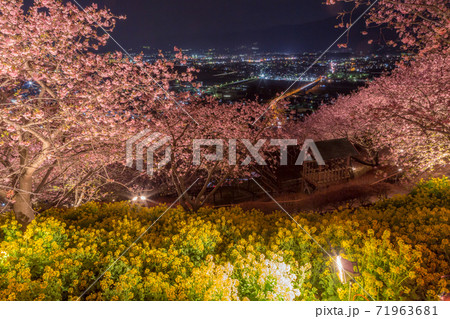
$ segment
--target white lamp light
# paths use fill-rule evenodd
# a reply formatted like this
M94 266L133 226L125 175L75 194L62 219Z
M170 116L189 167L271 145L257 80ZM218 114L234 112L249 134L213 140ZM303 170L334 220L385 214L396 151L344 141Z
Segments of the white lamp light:
M342 263L341 256L337 256L336 258L336 262L339 272L339 277L342 283L346 282L344 280L344 269Z

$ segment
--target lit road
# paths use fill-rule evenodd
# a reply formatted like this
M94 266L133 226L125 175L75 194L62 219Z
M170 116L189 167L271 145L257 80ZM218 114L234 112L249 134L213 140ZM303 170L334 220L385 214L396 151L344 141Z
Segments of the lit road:
M323 80L323 77L320 77L315 80L305 85L295 89L293 89L278 97L272 100L270 103L271 106L275 104L281 100L285 99L298 93L302 91L308 91L308 90L313 88L319 83Z
M242 83L248 82L259 79L259 77L252 77L250 78L244 79L232 82L226 83L219 85L215 86L218 88L227 87L225 86L230 86Z

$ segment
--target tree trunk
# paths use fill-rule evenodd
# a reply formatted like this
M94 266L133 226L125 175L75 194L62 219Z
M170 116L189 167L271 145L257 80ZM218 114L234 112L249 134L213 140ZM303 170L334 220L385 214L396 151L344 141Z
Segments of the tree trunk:
M19 189L16 194L14 198L14 203L13 208L17 221L22 225L24 230L34 219L35 215L31 204L32 182L32 175L26 174L19 177Z

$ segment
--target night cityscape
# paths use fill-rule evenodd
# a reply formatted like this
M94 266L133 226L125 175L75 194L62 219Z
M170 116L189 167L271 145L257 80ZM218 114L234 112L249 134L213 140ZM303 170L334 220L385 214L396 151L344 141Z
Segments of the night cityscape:
M288 88L294 82L298 82L299 87L310 84L296 96L290 96L291 108L297 110L308 109L316 109L321 105L328 102L342 94L349 94L384 73L388 73L394 69L396 64L401 58L401 54L380 54L362 55L351 52L329 52L304 74L303 73L319 56L321 52L315 53L288 54L276 53L259 53L257 47L253 47L251 53L229 54L224 53L219 54L213 49L197 53L185 50L188 57L187 64L197 69L196 82L201 83L200 93L211 94L224 102L245 99L254 99L258 97L260 101L267 102ZM155 56L144 56L151 61Z
M69 310L69 316L105 316L118 318L128 314L201 318L213 315L271 318L285 312L307 318L338 317L376 318L381 317L448 318L450 311L450 257L450 4L445 0L240 0L219 1L87 0L0 0L0 300L3 316L51 318ZM255 301L251 303L230 303L218 301ZM18 316L17 304L25 306Z

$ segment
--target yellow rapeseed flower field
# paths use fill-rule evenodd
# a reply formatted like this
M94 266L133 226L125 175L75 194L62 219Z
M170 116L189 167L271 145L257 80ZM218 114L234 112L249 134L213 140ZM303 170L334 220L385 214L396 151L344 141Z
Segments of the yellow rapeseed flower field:
M180 207L170 210L83 296L82 300L349 300L371 299L364 290L377 300L437 300L440 294L448 292L449 252L450 181L443 178L420 182L410 194L382 201L368 207L354 208L343 207L326 215L311 213L295 215L295 223L283 212L264 214L258 210L244 211L239 207L214 209L206 207L196 213L186 212ZM165 211L166 207L145 208L123 203L106 204L92 203L74 209L52 209L39 216L23 234L11 213L0 217L0 300L76 300L141 233ZM359 284L341 284L333 260L327 255L337 253L351 261L357 261L361 275L355 278ZM297 224L310 233L327 252L326 254Z

